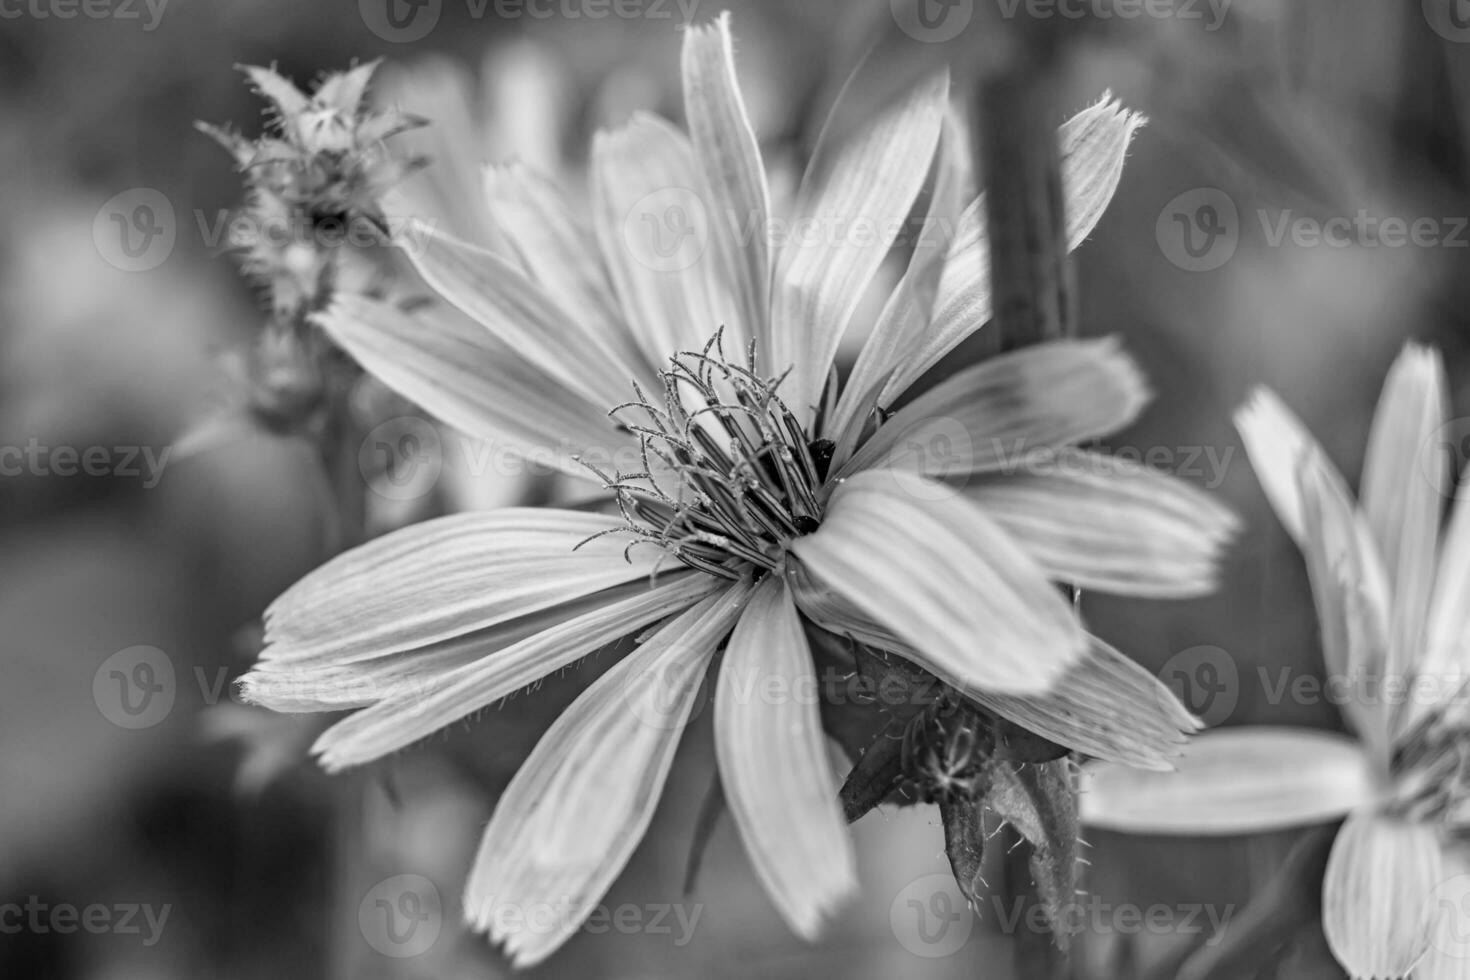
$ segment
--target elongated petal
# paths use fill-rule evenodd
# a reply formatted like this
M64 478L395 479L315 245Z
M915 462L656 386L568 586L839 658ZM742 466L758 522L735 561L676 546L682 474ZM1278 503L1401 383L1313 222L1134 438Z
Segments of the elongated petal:
M715 728L720 770L730 808L760 880L795 933L811 941L835 907L857 888L854 850L836 793L838 782L829 762L816 693L818 689L810 651L791 596L782 579L772 576L758 588L730 639L717 686Z
M972 138L962 113L951 111L947 117L936 156L929 211L905 273L887 300L842 389L836 409L822 420L823 435L836 443L833 467L840 467L851 455L854 444L892 371L920 337L933 311L941 279L965 205L973 196Z
M487 453L505 449L522 458L533 458L586 480L594 477L577 459L578 455L606 459L623 450L635 462L632 441L616 435L606 416L607 406L596 405L529 363L457 311L438 305L409 314L388 303L343 293L316 322L367 371L434 416L462 432L484 441Z
M448 58L430 57L404 67L391 63L384 68L375 87L378 104L431 120L432 124L412 129L395 138L394 146L408 158L427 159L431 165L416 169L393 188L401 203L399 210L463 240L497 252L504 245L480 192L479 169L491 153L483 138L473 79L464 67Z
M418 272L443 298L488 329L496 337L568 389L598 404L615 405L628 398L633 380L649 384L652 373L601 324L580 324L554 299L503 258L428 228L410 226L399 234L411 243L406 251Z
M1439 676L1470 674L1470 602L1465 601L1470 595L1470 503L1470 481L1462 476L1449 526L1444 539L1429 616L1425 657L1418 667L1419 672Z
M1405 674L1393 675L1388 660L1390 609L1388 588L1368 525L1333 484L1328 466L1306 459L1299 469L1298 479L1305 538L1304 552L1321 628L1324 658L1330 676L1350 681L1350 690L1365 690L1391 675L1403 681ZM1389 697L1372 697L1361 700L1351 698L1341 706L1345 715L1381 761L1387 762L1390 733L1397 707Z
M861 473L844 481L833 495L820 530L793 542L792 550L817 579L848 598L911 645L923 659L969 688L1012 693L1037 693L1048 689L1086 650L1086 638L1069 606L1034 561L977 507L934 482L913 474L887 470Z
M1145 835L1228 836L1253 834L1329 822L1371 802L1375 791L1370 762L1357 742L1338 734L1303 728L1243 727L1206 732L1191 738L1174 773L1146 772L1112 762L1086 765L1081 802L1082 822L1094 827Z
M1413 980L1470 980L1470 900L1470 854L1463 844L1449 844L1441 850L1442 874L1440 882L1427 898L1427 912L1433 919L1430 948L1413 972Z
M1299 418L1270 389L1256 388L1246 403L1235 413L1235 422L1265 495L1282 524L1300 548L1305 549L1306 539L1297 471L1305 464L1318 469L1321 480L1331 493L1353 507L1353 497L1344 479Z
M685 35L682 59L685 110L695 152L709 194L712 243L721 256L725 279L731 284L744 329L735 335L755 339L762 350L769 344L771 256L769 235L770 211L769 191L760 150L743 102L736 75L728 10L709 25L690 28Z
M997 695L977 690L970 695L980 704L1033 732L1088 757L1149 770L1170 770L1187 744L1186 734L1199 730L1201 724L1183 707L1169 688L1141 666L1094 636L1088 654L1051 693L1025 697Z
M623 597L611 596L604 605L558 623L434 679L423 677L398 695L359 712L326 730L313 747L323 766L332 771L369 762L400 749L547 676L637 631L650 623L681 612L719 587L719 579L689 572L652 589L642 588Z
M934 315L923 334L922 341L904 346L905 359L895 368L879 402L887 405L974 331L989 321L991 314L988 235L984 220L985 206L982 195L962 216L940 284ZM1078 247L1095 228L1119 184L1128 147L1144 119L1105 95L1101 101L1066 122L1060 132L1063 191L1065 196L1069 249Z
M1426 901L1444 878L1437 829L1365 811L1350 816L1338 836L1329 859L1323 890L1323 929L1335 957L1352 978L1394 978L1408 975L1429 949L1433 921Z
M581 541L619 525L616 519L600 515L548 509L509 508L446 517L405 528L345 553L303 578L271 605L265 613L266 645L259 658L264 662L319 660L339 666L411 649L489 627L650 575L655 557L635 551L624 559L622 542L606 536L573 551Z
M1215 590L1222 552L1239 528L1233 515L1209 495L1183 480L1129 460L1068 448L1036 459L1017 473L978 478L964 491L1054 579L1114 594L1168 598L1198 596Z
M937 145L945 114L949 85L947 70L931 75L840 148L820 144L799 196L793 228L815 222L817 242L794 240L784 248L778 260L774 296L772 338L768 366L775 374L792 370L782 394L803 425L810 424L844 330L912 208Z
M483 176L486 200L511 249L537 283L580 323L605 332L627 332L590 228L583 228L572 213L561 191L549 180L518 161L486 169Z
M1201 723L1186 711L1171 691L1149 672L1096 637L1089 637L1089 652L1050 693L1031 696L1009 696L971 689L968 696L988 709L1043 737L1087 756L1139 768L1169 771L1186 743L1185 733L1197 731ZM905 642L863 615L852 603L814 583L804 569L791 577L794 595L804 615L825 630L921 663L923 659ZM939 672L940 679L958 687L956 679Z
M1447 455L1437 438L1448 414L1443 364L1435 351L1413 344L1407 346L1388 374L1370 434L1362 482L1362 504L1392 586L1393 605L1388 664L1389 672L1405 674L1421 654L1434 579L1442 509L1449 478Z
M598 133L592 147L593 216L597 237L625 318L649 364L660 369L678 351L697 350L721 327L726 327L728 349L743 349L743 325L736 319L733 297L723 271L720 252L711 246L711 204L705 200L704 179L688 136L661 118L639 113L622 129Z
M913 467L929 476L946 477L1024 467L1031 454L1077 443L1113 432L1133 422L1151 395L1139 369L1114 337L1100 340L1051 342L1032 346L988 359L953 376L896 413L864 445L843 469L843 474L881 467ZM927 448L951 444L948 452Z
M738 585L710 597L663 628L591 686L548 730L504 793L482 841L463 899L468 923L503 945L516 966L527 967L545 959L577 930L626 863L647 828L664 785L682 729L694 707L700 683L716 647L734 625L749 595L748 587Z

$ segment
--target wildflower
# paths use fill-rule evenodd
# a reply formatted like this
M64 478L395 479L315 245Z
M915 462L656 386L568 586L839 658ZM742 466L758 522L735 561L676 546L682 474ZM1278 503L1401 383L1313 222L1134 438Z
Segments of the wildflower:
M443 300L411 313L369 298L340 296L319 322L366 369L451 425L595 481L614 496L619 513L524 508L464 514L408 528L341 556L296 584L267 611L267 646L244 684L248 697L286 712L363 708L326 732L313 748L333 771L381 758L630 635L642 641L585 691L545 735L501 798L466 887L466 914L523 965L541 961L571 936L623 867L650 821L682 730L697 709L702 681L722 649L714 695L717 752L726 798L761 881L793 930L807 938L855 887L854 858L822 733L807 626L905 656L994 714L1084 753L1162 766L1193 721L1148 674L1086 633L1056 581L1132 595L1183 596L1206 592L1233 519L1201 493L1164 475L1074 447L1132 422L1149 397L1138 369L1113 340L1054 343L1007 354L963 371L895 411L895 400L990 315L983 200L963 211L944 250L919 249L845 386L828 380L838 342L891 243L884 236L824 235L774 248L763 164L740 98L727 19L686 34L683 65L689 134L648 115L596 140L591 167L596 251L552 186L520 165L491 169L485 179L514 262L436 233L410 258ZM944 161L948 76L937 72L882 113L850 144L821 147L792 222L898 229L934 170L930 228L945 227L956 174ZM1114 190L1138 118L1105 101L1063 127L1073 244L1087 236ZM504 913L545 904L570 911L536 930ZM1035 448L1070 464L1030 473L1026 454ZM663 250L631 234L648 228L663 234ZM708 247L680 251L689 233Z
M416 118L393 110L375 111L364 96L378 65L377 61L327 75L309 96L272 69L246 66L243 71L271 108L266 134L255 140L201 122L198 127L227 149L246 176L247 198L244 208L224 225L229 246L241 253L244 272L269 290L272 313L249 360L231 367L250 418L271 431L314 431L332 424L322 419L357 376L306 318L324 307L334 290L345 287L361 292L372 277L372 264L358 253L388 240L388 230L376 202L381 193L421 165L422 159L403 159L389 152L385 140L423 124ZM187 439L208 446L229 433L237 420L228 414L210 420Z
M1284 728L1225 730L1195 738L1178 773L1161 779L1102 766L1093 772L1083 811L1090 823L1138 832L1244 834L1347 818L1332 848L1323 886L1323 926L1333 953L1352 977L1462 977L1465 965L1464 904L1445 890L1464 869L1463 841L1470 826L1470 729L1465 722L1465 642L1470 623L1470 509L1460 503L1442 535L1441 496L1451 474L1440 437L1447 413L1443 367L1436 352L1410 344L1389 373L1373 424L1364 469L1361 504L1299 420L1271 392L1262 390L1237 414L1238 425L1272 508L1305 556L1320 624L1326 671L1358 741L1319 731Z

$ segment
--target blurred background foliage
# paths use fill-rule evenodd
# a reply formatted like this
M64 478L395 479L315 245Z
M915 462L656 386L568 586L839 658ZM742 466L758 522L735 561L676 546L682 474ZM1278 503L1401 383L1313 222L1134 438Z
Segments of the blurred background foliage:
M323 516L308 451L263 434L167 466L163 480L25 474L0 481L0 902L172 904L164 938L150 949L129 935L0 935L0 976L45 978L470 977L507 971L482 939L459 934L454 906L468 857L500 786L597 662L384 765L333 781L298 763L306 733L290 719L261 719L229 703L228 684L252 654L250 627L271 597L324 557ZM1207 17L1112 18L1069 27L1066 88L1079 109L1106 88L1150 116L1109 213L1076 258L1084 334L1121 333L1159 392L1151 412L1111 446L1138 450L1223 494L1249 523L1217 596L1192 603L1148 604L1087 597L1091 625L1151 668L1200 680L1199 663L1226 664L1219 700L1193 705L1219 724L1271 723L1339 727L1334 706L1272 698L1276 678L1321 672L1315 621L1299 556L1266 507L1228 418L1256 382L1277 388L1354 477L1383 371L1406 336L1440 344L1456 381L1455 410L1469 413L1466 247L1350 247L1272 245L1264 227L1282 215L1431 217L1447 228L1470 211L1470 46L1431 28L1430 4L1354 0L1234 0L1213 30ZM259 106L232 65L273 63L299 82L368 57L509 77L489 111L499 149L576 175L593 130L642 107L678 117L678 4L669 19L505 18L446 0L439 26L415 44L391 44L367 30L357 4L243 0L170 0L153 31L137 20L37 17L15 3L0 25L0 446L166 447L212 406L221 383L220 354L248 343L265 314L264 301L206 243L193 216L238 205L241 186L227 156L192 128L196 118L258 129ZM693 943L676 948L665 935L581 935L537 975L631 977L705 975L1006 976L1005 939L987 922L953 955L926 958L903 941L894 910L912 881L947 870L933 813L877 813L858 826L865 893L817 948L791 939L763 897L728 825L717 829L694 902L705 904ZM944 56L966 77L1003 53L985 18L1006 5L977 0L975 25L948 45L905 44L886 0L699 0L697 19L734 9L744 88L769 158L794 180L834 93L864 49L893 62L889 78ZM1251 841L1147 842L1096 836L1087 887L1112 901L1241 903L1286 850L1291 836ZM696 813L714 756L706 716L690 730L653 830L605 904L677 902ZM446 931L428 955L399 962L375 956L361 941L343 847L381 874L422 873L446 896ZM179 675L179 701L164 724L134 732L112 726L94 703L92 677L107 656L139 643L165 650ZM178 246L159 269L131 274L110 266L92 242L92 220L109 197L138 186L161 190L179 215ZM1219 188L1239 209L1238 250L1221 268L1196 273L1176 267L1156 231L1169 203L1194 188ZM1170 938L1083 937L1077 975L1122 976L1167 958ZM1308 934L1281 976L1336 976ZM340 783L351 783L353 834L343 835ZM950 366L986 353L983 331Z

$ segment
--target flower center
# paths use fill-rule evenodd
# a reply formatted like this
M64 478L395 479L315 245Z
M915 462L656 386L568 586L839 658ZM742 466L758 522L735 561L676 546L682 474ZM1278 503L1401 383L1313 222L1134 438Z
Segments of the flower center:
M610 416L639 438L643 470L602 477L616 495L627 525L620 529L659 546L686 566L735 580L753 571L757 577L782 567L788 542L818 529L822 511L818 496L830 459L832 445L824 440L813 442L776 392L785 376L766 380L755 371L755 346L751 344L743 365L726 359L718 333L702 351L676 354L661 375L665 389L657 403L634 383L636 399L614 409Z
M1406 742L1394 759L1394 768L1397 773L1393 808L1409 818L1421 822L1441 824L1451 833L1461 835L1470 834L1470 724L1444 719L1434 719L1423 724Z

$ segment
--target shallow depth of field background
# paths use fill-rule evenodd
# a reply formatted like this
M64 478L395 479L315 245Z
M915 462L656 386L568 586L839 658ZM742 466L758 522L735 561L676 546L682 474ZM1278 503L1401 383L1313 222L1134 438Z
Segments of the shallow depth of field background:
M558 709L604 664L595 662L389 763L333 780L300 763L300 725L231 706L228 682L248 663L251 623L273 596L320 560L324 537L305 451L263 435L193 459L167 462L161 480L58 475L38 466L0 477L0 903L169 907L162 933L0 931L0 977L115 980L284 977L496 977L509 971L483 940L460 932L457 899L469 857L497 792ZM1084 334L1119 333L1146 368L1158 397L1140 425L1113 441L1220 493L1248 522L1217 597L1190 603L1133 603L1088 596L1084 608L1094 629L1185 690L1212 724L1340 725L1325 699L1272 695L1322 668L1302 563L1265 503L1228 420L1254 383L1271 384L1305 419L1354 481L1382 374L1406 336L1440 344L1450 365L1456 412L1470 415L1465 310L1470 236L1470 36L1412 3L1377 0L1234 0L1219 19L1207 4L1178 2L1174 15L1108 19L1073 48L1067 67L1071 111L1108 89L1149 116L1110 211L1077 257ZM61 4L0 4L0 447L165 448L211 404L220 353L248 341L264 310L229 258L212 254L199 225L240 200L240 185L226 154L191 127L197 118L257 130L261 109L232 65L273 63L301 83L358 57L409 63L440 55L473 72L538 53L554 71L525 74L503 126L578 172L592 129L645 107L676 116L680 3L645 1L640 18L588 16L602 6L564 0L529 5L551 17L506 16L520 6L445 0L439 25L420 41L394 44L371 32L351 0L169 0L154 30L151 16L60 19ZM684 857L713 762L708 713L688 733L655 826L605 903L633 925L580 936L534 975L552 977L794 976L1006 977L1006 937L945 903L941 833L932 812L876 813L857 827L865 893L816 948L792 939L762 894L728 822L716 832L697 892L681 895ZM887 0L696 1L697 20L733 8L743 82L768 156L797 171L836 88L871 39L894 31ZM1231 907L1279 860L1291 835L1259 841L1143 842L1096 835L1087 886L1110 904ZM402 873L428 877L444 900L438 938L419 957L381 957L359 929L359 903L376 882ZM94 245L93 222L107 200L136 187L161 191L176 212L177 246L156 270L117 270ZM138 644L164 650L176 670L176 703L162 723L134 731L114 725L99 708L93 679L108 656ZM1419 244L1319 244L1275 230L1356 214L1434 222ZM1225 202L1223 234L1201 258L1184 248L1202 204ZM1079 974L1113 942L1168 943L1147 935L1093 937L1083 944ZM687 943L673 912L655 929L650 909L677 903L697 919ZM250 769L221 729L258 729ZM1296 976L1334 976L1306 941ZM974 0L979 20L1011 4ZM983 333L955 362L984 353Z

